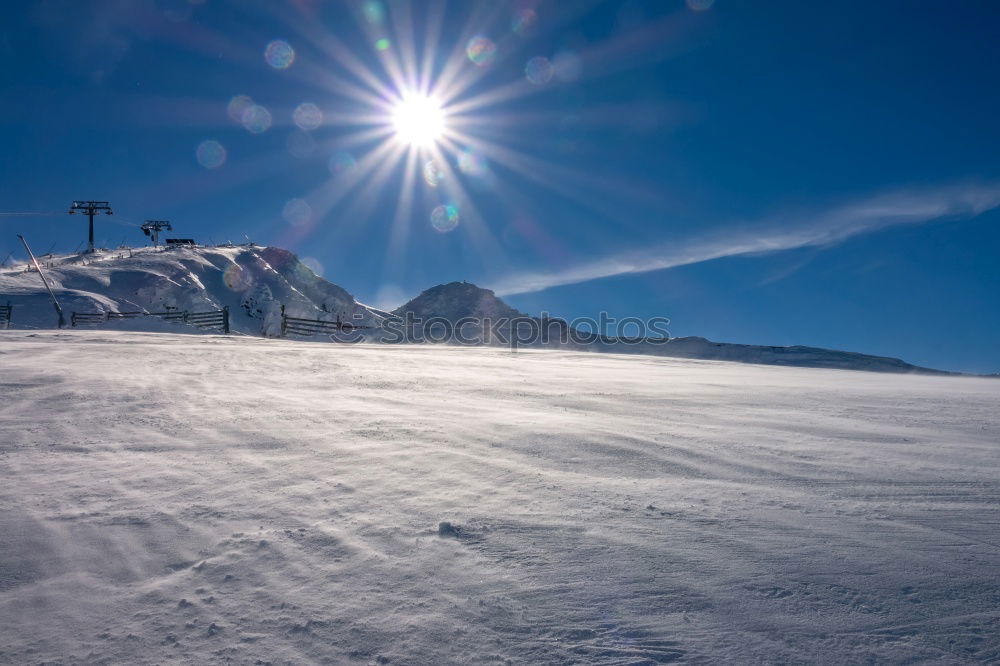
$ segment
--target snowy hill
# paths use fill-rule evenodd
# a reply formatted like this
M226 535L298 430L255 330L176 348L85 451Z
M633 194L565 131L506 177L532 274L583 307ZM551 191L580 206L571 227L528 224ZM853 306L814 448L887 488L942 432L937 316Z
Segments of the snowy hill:
M171 310L204 311L229 307L232 330L249 334L277 334L281 304L292 316L340 318L363 325L378 325L386 314L358 303L348 292L316 275L289 251L273 247L234 246L104 251L90 254L44 258L45 272L64 310L68 312L127 311L163 312ZM53 328L56 323L56 317L38 274L22 265L15 269L0 271L0 301L11 301L15 309L13 328ZM154 318L147 318L140 322L129 322L130 328L177 329Z
M655 341L629 341L625 343L615 338L578 332L577 339L586 342L562 345L572 349L617 353L653 355L776 365L849 369L888 372L915 372L936 373L941 372L906 363L900 359L803 346L764 346L714 342L701 337L675 338L666 343ZM426 320L437 317L453 322L469 317L477 319L523 318L529 316L511 307L491 291L466 282L454 282L429 288L419 296L393 311L394 315L402 317L408 313ZM561 346L550 342L546 344L538 343L520 346L549 347Z
M749 664L995 664L1000 657L1000 529L1000 383L992 379L864 373L546 350L514 354L495 348L316 344L259 338L69 330L0 332L0 663L9 664Z
M432 287L390 314L357 302L346 290L316 275L291 252L275 247L234 246L196 247L164 249L142 248L43 258L45 271L68 318L70 312L154 312L179 311L202 312L229 307L232 331L253 335L279 336L281 306L290 316L348 322L359 327L371 327L364 333L368 340L385 339L378 328L388 321L410 314L425 321L437 317L452 322L465 318L497 320L527 316L506 304L491 291L462 281ZM520 346L552 347L605 352L735 361L751 363L893 372L936 372L898 359L801 346L785 347L716 343L700 337L676 338L665 344L643 341L638 344L622 344L619 340L583 333L577 343L531 343ZM12 328L54 328L57 320L38 273L23 264L0 271L0 306L10 301L14 307ZM194 329L147 316L139 320L105 324L128 330L173 331Z
M526 315L509 306L491 291L467 282L454 282L446 284L438 285L423 292L417 297L396 309L392 313L401 317L408 313L423 319L441 317L453 322L463 318L492 319L522 317Z

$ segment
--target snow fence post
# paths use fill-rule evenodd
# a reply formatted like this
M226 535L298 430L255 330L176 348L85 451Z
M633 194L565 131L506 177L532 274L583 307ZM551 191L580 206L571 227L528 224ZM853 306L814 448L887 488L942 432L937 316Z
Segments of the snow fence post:
M286 337L286 322L285 307L282 303L280 309L281 314L280 337Z
M224 306L222 310L223 316L223 334L230 334L229 310L228 306Z
M6 308L7 313L5 327L5 328L9 330L12 319L12 304L8 299L7 303Z

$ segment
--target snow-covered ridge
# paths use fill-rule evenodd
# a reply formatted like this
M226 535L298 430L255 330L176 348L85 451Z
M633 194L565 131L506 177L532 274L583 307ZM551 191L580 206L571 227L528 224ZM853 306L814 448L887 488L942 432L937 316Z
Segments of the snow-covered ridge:
M640 354L775 365L848 369L887 372L915 372L936 373L941 372L915 366L899 359L843 351L801 346L782 347L714 342L702 337L675 338L666 343L655 341L623 341L618 339L579 332L574 338L587 342L566 345L562 343L536 344L530 346L567 346L581 350L633 354ZM496 320L529 316L508 305L492 291L466 282L454 282L433 287L392 312L393 316L404 317L408 314L426 321L432 318L441 318L454 322L464 318Z
M318 276L289 251L274 247L259 247L247 245L161 249L147 248L97 252L93 254L45 257L43 268L65 312L126 311L206 311L229 306L232 330L248 334L273 334L278 330L281 305L294 316L333 318L337 316L360 325L375 326L384 319L385 313L359 303L344 289ZM56 317L38 274L21 266L0 272L0 301L10 301L14 307L12 328L54 328ZM162 328L162 322L151 319L140 323L132 322L130 327Z
M430 288L389 314L358 302L349 292L317 275L290 252L281 248L244 245L105 250L90 254L42 257L43 268L68 318L72 312L163 312L172 310L199 312L229 307L231 331L244 334L274 336L281 334L281 307L290 316L351 322L354 326L379 328L386 320L411 314L421 319L442 318L453 322L466 317L492 320L525 316L488 290L466 282L455 282ZM628 344L595 336L592 341L568 346L581 350L733 361L751 363L893 372L936 372L892 358L801 346L785 347L719 343L698 337L677 338L664 345L647 342ZM55 328L57 319L38 273L23 264L0 270L0 306L9 301L14 307L11 328ZM132 330L177 331L180 325L149 317L115 325Z

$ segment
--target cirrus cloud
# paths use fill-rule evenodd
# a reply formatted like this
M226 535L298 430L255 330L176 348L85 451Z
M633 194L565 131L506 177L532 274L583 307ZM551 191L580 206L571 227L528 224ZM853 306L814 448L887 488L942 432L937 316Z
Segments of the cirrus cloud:
M967 219L1000 207L1000 183L987 184L966 184L916 190L898 190L812 214L782 215L705 236L676 240L655 249L617 255L550 272L522 272L496 281L491 286L498 296L541 291L549 288L616 276L661 270L728 257L832 245L853 237L893 226L921 224L946 218Z

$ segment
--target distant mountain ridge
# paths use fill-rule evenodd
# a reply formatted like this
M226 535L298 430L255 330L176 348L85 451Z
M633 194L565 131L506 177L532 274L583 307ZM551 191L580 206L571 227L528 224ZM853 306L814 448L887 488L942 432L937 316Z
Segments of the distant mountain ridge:
M901 359L804 346L769 346L714 342L702 337L692 336L672 339L668 342L634 341L625 342L613 337L583 332L577 337L587 340L584 344L569 344L574 348L614 353L640 354L778 365L849 369L885 372L914 372L936 374L954 374L909 364ZM453 323L465 318L498 320L505 317L511 319L529 316L508 305L492 291L467 282L452 282L427 289L417 297L392 311L393 316L404 317L408 314L426 321L433 318L441 318ZM557 346L537 344L532 346Z
M389 313L358 302L347 290L315 274L292 253L279 247L237 246L120 249L80 255L45 256L45 272L67 316L70 312L203 311L229 307L232 331L252 335L280 335L282 313L311 319L340 320L364 328L368 341L380 341L379 333L387 323L410 315L425 321L436 317L453 323L466 318L494 321L529 317L502 301L494 292L465 281L436 285ZM785 347L720 343L697 337L678 338L662 344L643 339L631 345L614 338L581 332L576 342L532 345L614 353L655 355L766 364L879 371L949 374L909 364L899 359L803 346ZM17 268L0 269L0 305L10 301L14 307L12 328L55 328L56 318L48 295L37 273L20 264ZM177 329L152 316L127 324L134 330Z

